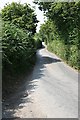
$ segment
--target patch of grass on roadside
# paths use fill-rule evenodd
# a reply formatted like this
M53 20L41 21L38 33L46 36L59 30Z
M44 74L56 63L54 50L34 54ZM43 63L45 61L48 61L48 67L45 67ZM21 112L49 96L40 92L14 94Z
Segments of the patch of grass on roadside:
M69 46L69 49L67 45L63 45L65 44L63 42L54 40L53 42L49 43L47 49L48 47L48 50L56 54L57 55L72 67L78 70L80 70L80 62L79 51L77 47L78 46L73 45Z

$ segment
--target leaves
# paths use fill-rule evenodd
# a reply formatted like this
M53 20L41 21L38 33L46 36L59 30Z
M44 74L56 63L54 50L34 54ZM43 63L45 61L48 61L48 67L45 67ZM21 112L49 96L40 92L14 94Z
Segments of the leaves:
M35 42L33 36L35 34L36 30L36 26L37 22L38 22L35 14L34 15L34 10L30 8L27 4L23 5L19 3L14 3L14 2L10 4L7 4L2 11L2 19L4 20L2 36L3 53L3 69L6 69L8 66L8 70L10 69L14 69L14 71L16 71L20 69L26 68L27 66L31 64L31 59L33 59L33 55L35 54L36 47L35 49Z
M38 1L38 5L42 8L39 9L45 10L43 11L47 14L45 14L47 18L47 20L41 27L39 32L40 36L45 42L48 46L49 50L50 50L54 52L60 56L60 57L64 59L73 66L75 66L77 69L80 68L80 64L79 60L80 62L78 55L78 51L75 51L76 50L78 50L80 46L80 29L79 31L80 25L80 2L77 3L73 2L70 3L66 2L51 3L47 4L49 3L42 3L44 2L40 3ZM77 62L79 63L77 66ZM74 49L74 53L73 50L73 48Z
M3 8L5 9L2 9L2 17L4 21L10 21L11 22L20 28L22 28L29 32L31 32L33 35L36 31L36 26L38 21L35 14L34 15L34 10L30 8L27 4L23 5L22 4L13 2L14 3L8 4L8 5Z

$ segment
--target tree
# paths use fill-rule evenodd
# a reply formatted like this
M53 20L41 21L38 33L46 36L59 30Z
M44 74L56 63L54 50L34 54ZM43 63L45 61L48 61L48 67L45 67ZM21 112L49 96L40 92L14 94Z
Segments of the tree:
M35 13L34 15L34 10L30 8L31 7L26 4L25 5L18 3L14 3L13 1L13 3L6 5L2 10L2 18L4 22L3 27L3 35L2 39L3 49L3 65L4 71L7 67L9 71L9 67L10 69L10 71L14 69L14 71L19 69L19 68L23 70L24 68L25 66L25 68L34 62L33 61L33 60L36 50L34 38L34 35L36 31L36 26L37 22L38 22Z
M80 60L78 59L80 59L78 55L78 52L80 44L79 45L80 41L80 29L79 31L80 25L80 1L78 2L69 2L71 3L66 2L62 2L54 3L55 2L50 3L46 2L47 3L38 1L37 3L39 6L40 10L43 10L45 15L47 18L47 22L46 22L42 25L40 30L39 33L40 34L43 36L41 37L45 39L44 40L50 49L59 55L69 63L73 66L77 67L75 68L80 68L80 64L79 62ZM78 63L79 63L78 65L77 63Z
M34 35L35 32L36 34L36 28L38 21L35 14L34 15L34 10L30 8L27 4L23 5L22 4L13 2L14 3L8 4L6 5L2 11L2 17L4 21L9 21L14 24L20 28L22 28L30 33Z

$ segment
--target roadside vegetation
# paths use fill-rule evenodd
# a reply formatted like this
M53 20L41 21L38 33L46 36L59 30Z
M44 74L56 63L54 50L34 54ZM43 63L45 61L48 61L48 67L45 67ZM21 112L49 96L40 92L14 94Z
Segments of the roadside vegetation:
M2 78L3 78L2 82L3 92L3 96L6 94L8 97L8 94L14 92L14 89L16 89L19 81L21 80L25 73L29 74L29 72L33 67L36 61L36 50L42 47L42 42L40 41L44 41L46 43L48 50L58 55L70 65L75 68L75 69L80 70L80 59L79 55L80 51L80 29L79 31L80 25L80 2L76 2L66 3L68 2L63 3L35 2L35 3L39 5L39 9L44 11L45 16L47 17L47 22L46 20L44 24L42 24L40 28L39 33L36 33L36 29L38 21L35 14L33 9L27 4L22 4L14 2L10 3L12 4L6 4L2 11L0 15L2 18L2 24L0 24L1 27L2 25L2 33L1 31L2 38L0 36L0 45L2 40Z
M18 79L21 79L21 75L25 73L25 70L28 73L30 69L34 66L36 59L36 46L34 38L34 36L36 32L36 28L38 21L34 12L34 11L29 5L25 4L23 6L23 4L12 2L14 3L8 4L2 9L2 13L1 14L3 22L2 31L2 47L3 55L2 59L3 65L2 63L3 67L2 69L3 75L2 73L3 81L3 94L5 93L7 96L9 92L15 92L14 91L13 87L14 88L18 81ZM11 90L10 88L12 88L12 91Z
M80 2L71 2L69 3L65 2L55 3L47 2L49 3L39 2L34 2L39 5L39 9L44 11L45 16L47 17L47 21L43 24L42 25L40 29L39 34L40 39L44 40L44 41L47 45L48 50L56 54L60 57L70 65L75 68L75 69L80 70L80 55L79 57L80 49Z

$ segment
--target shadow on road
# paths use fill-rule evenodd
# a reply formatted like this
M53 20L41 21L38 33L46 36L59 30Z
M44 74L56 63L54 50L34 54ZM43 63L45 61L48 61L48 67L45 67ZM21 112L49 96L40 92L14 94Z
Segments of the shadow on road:
M62 62L61 61L60 59L50 58L52 57L48 57L44 56L46 57L42 57L43 61L43 64L49 64L58 62Z
M35 66L32 72L33 73L29 73L31 74L25 78L25 83L21 86L20 87L16 93L15 95L14 95L10 98L4 102L3 103L3 113L2 111L3 115L3 118L14 118L15 110L23 108L25 106L25 102L26 104L29 103L33 103L33 99L29 98L28 97L29 94L32 94L36 89L37 91L38 85L36 85L36 81L37 83L39 79L40 81L41 79L45 74L44 72L46 68L46 66L44 65L49 64L55 63L57 62L61 62L61 60L59 59L55 59L51 57L45 56L41 56L38 52L37 54L37 61Z

